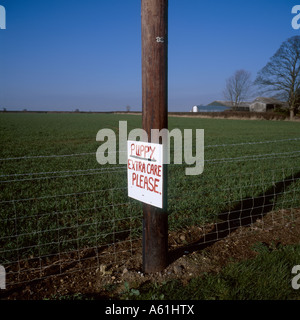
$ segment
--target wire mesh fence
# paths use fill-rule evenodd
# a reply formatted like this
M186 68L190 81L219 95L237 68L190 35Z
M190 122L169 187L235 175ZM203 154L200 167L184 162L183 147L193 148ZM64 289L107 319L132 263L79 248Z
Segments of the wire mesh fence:
M8 285L26 282L77 270L87 266L87 260L90 268L98 268L108 259L112 262L133 258L136 251L141 250L142 224L142 204L127 197L127 175L126 166L113 165L90 167L91 159L95 159L95 153L83 153L56 155L40 155L0 158L2 171L0 178L1 195L0 202L0 264L6 268ZM202 231L198 233L201 239L198 245L215 241L223 238L241 226L250 226L257 221L263 222L264 217L278 211L282 213L274 215L274 224L280 225L286 219L293 219L293 215L299 214L300 202L300 138L295 138L207 145L205 149L205 163L204 174L197 176L185 176L185 165L170 164L168 170L168 206L170 231L178 231L191 226L200 226Z

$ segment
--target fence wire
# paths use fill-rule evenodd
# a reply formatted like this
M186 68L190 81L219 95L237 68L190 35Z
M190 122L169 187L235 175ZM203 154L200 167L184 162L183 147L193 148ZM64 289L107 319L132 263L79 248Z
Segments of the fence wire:
M140 203L128 198L126 165L91 166L91 161L87 162L86 157L95 159L95 153L77 153L65 155L44 155L24 156L0 159L1 163L0 185L1 189L0 204L0 264L6 268L8 285L26 282L62 274L87 267L98 268L104 263L118 263L133 258L137 251L141 251L142 223L142 207ZM175 232L191 226L197 226L201 229L199 245L219 240L242 226L251 226L258 221L263 225L264 217L271 216L275 225L281 225L285 219L292 219L294 215L299 215L300 201L300 137L286 139L210 145L205 146L205 172L199 176L185 176L185 165L168 165L168 207L170 232ZM68 159L62 167L61 158Z

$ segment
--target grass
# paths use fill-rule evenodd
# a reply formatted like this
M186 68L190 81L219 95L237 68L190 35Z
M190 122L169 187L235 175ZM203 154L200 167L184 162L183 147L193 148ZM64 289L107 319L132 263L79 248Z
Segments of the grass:
M100 166L96 160L95 153L100 144L96 139L97 131L103 128L110 128L118 132L119 120L128 121L128 130L141 127L141 117L130 115L98 114L50 114L0 113L1 159L12 159L0 161L1 170L0 219L0 263L7 264L32 257L49 257L86 248L93 248L127 239L135 240L141 237L142 222L142 208L140 203L127 197L127 179L125 166L115 165ZM299 140L281 141L287 139L300 138L300 124L296 122L278 121L181 118L169 117L169 129L205 129L205 164L204 173L199 176L184 176L185 165L170 165L168 170L169 230L177 230L186 226L218 221L222 216L239 208L241 203L248 205L245 199L260 206L268 189L277 195L269 198L269 208L276 209L300 207L300 181L297 177L300 171L299 156Z
M259 252L256 258L236 263L231 263L218 273L205 273L203 276L192 279L187 285L183 285L180 280L172 280L161 285L157 284L147 283L137 289L127 287L120 299L141 300L289 300L300 299L300 291L292 288L291 281L294 276L291 272L293 266L299 264L300 258L300 245L293 245L281 246L272 250L266 247L262 243L258 243L254 250Z

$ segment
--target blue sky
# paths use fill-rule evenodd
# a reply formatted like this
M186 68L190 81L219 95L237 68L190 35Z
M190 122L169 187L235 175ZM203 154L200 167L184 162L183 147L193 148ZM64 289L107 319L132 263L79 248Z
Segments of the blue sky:
M6 8L7 30L0 30L0 108L5 107L9 110L59 110L106 111L125 110L129 104L132 111L140 111L142 107L141 82L141 0L0 0L0 4ZM292 15L292 7L300 2L295 0L218 0L212 1L190 0L169 0L169 111L189 111L194 104L206 104L217 99L224 99L222 94L226 79L239 69L250 71L254 80L257 73L287 38L300 34L300 30L294 30L291 25Z

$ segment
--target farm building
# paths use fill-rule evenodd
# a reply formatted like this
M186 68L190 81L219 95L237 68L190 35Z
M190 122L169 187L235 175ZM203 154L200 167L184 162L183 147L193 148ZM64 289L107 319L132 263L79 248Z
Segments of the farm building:
M207 106L222 107L225 109L223 110L225 110L233 109L232 103L231 101L227 101L217 100L212 102ZM235 112L236 111L249 111L249 106L250 102L248 102L244 101L246 102L241 102L240 101L239 106L234 107ZM226 109L225 108L226 107Z
M194 113L197 112L220 112L231 109L230 108L230 107L222 105L210 105L206 106L202 105L195 105L197 106L193 106L193 108L189 111Z
M263 112L269 111L273 110L277 108L288 108L288 104L274 98L261 97L257 97L256 99L251 102L247 101L240 102L238 107L232 107L232 102L228 101L216 100L212 102L205 106L203 105L197 105L193 106L190 112L220 112L228 110L240 111Z
M192 110L190 111L193 112L199 112L199 106L193 106Z
M287 106L287 104L283 102L273 98L259 97L258 97L250 104L249 109L250 111L255 112L264 112L273 110L276 108L288 107Z

